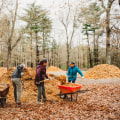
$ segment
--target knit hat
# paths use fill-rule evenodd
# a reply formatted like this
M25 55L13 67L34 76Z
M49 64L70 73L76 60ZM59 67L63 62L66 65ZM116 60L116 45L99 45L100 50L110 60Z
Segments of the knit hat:
M21 66L25 67L25 64L22 63Z
M42 61L43 62L47 63L47 59L45 58L43 58Z
M71 62L70 65L73 64L75 64L75 62Z

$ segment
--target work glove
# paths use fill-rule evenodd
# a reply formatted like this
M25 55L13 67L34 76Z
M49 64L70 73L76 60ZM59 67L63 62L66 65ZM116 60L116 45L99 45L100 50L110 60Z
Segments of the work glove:
M24 74L25 73L21 72L21 76L24 76Z
M41 82L36 82L37 85L41 84L39 83Z
M22 85L24 85L24 82L21 80Z
M50 78L47 79L50 80Z

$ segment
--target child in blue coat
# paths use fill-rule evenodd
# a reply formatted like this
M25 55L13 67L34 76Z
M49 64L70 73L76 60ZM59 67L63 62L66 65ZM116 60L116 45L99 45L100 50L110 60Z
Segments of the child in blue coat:
M68 78L68 82L76 83L75 82L77 77L77 73L79 73L82 77L83 79L84 77L84 76L80 69L76 66L74 62L71 62L70 66L67 73Z

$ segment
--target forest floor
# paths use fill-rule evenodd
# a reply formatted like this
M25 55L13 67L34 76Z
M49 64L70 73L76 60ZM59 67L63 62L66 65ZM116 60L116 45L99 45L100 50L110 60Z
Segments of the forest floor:
M115 120L119 120L120 118L120 79L101 79L97 80L91 79L84 79L78 78L76 82L83 85L82 86L81 93L79 93L77 103L74 99L71 103L70 99L66 100L56 99L58 100L51 99L50 100L48 96L49 101L45 102L44 105L37 105L36 101L36 97L38 96L30 96L34 98L33 99L32 102L23 102L23 106L21 107L16 107L15 102L10 102L9 98L8 97L7 103L4 108L0 108L0 120L64 120L62 119L69 120ZM50 72L55 74L56 75L64 75L66 74L65 70L60 72ZM23 89L23 92L28 92ZM26 98L27 100L27 95Z

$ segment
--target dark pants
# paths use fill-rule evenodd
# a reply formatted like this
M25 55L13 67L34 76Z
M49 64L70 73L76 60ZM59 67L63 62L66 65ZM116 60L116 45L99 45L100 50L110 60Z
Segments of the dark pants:
M44 85L42 86L38 86L38 94L37 98L40 103L41 101L41 97L43 94L43 99L47 98L46 97L45 92L45 86Z
M75 83L76 80L68 80L69 83L72 83L70 82Z

